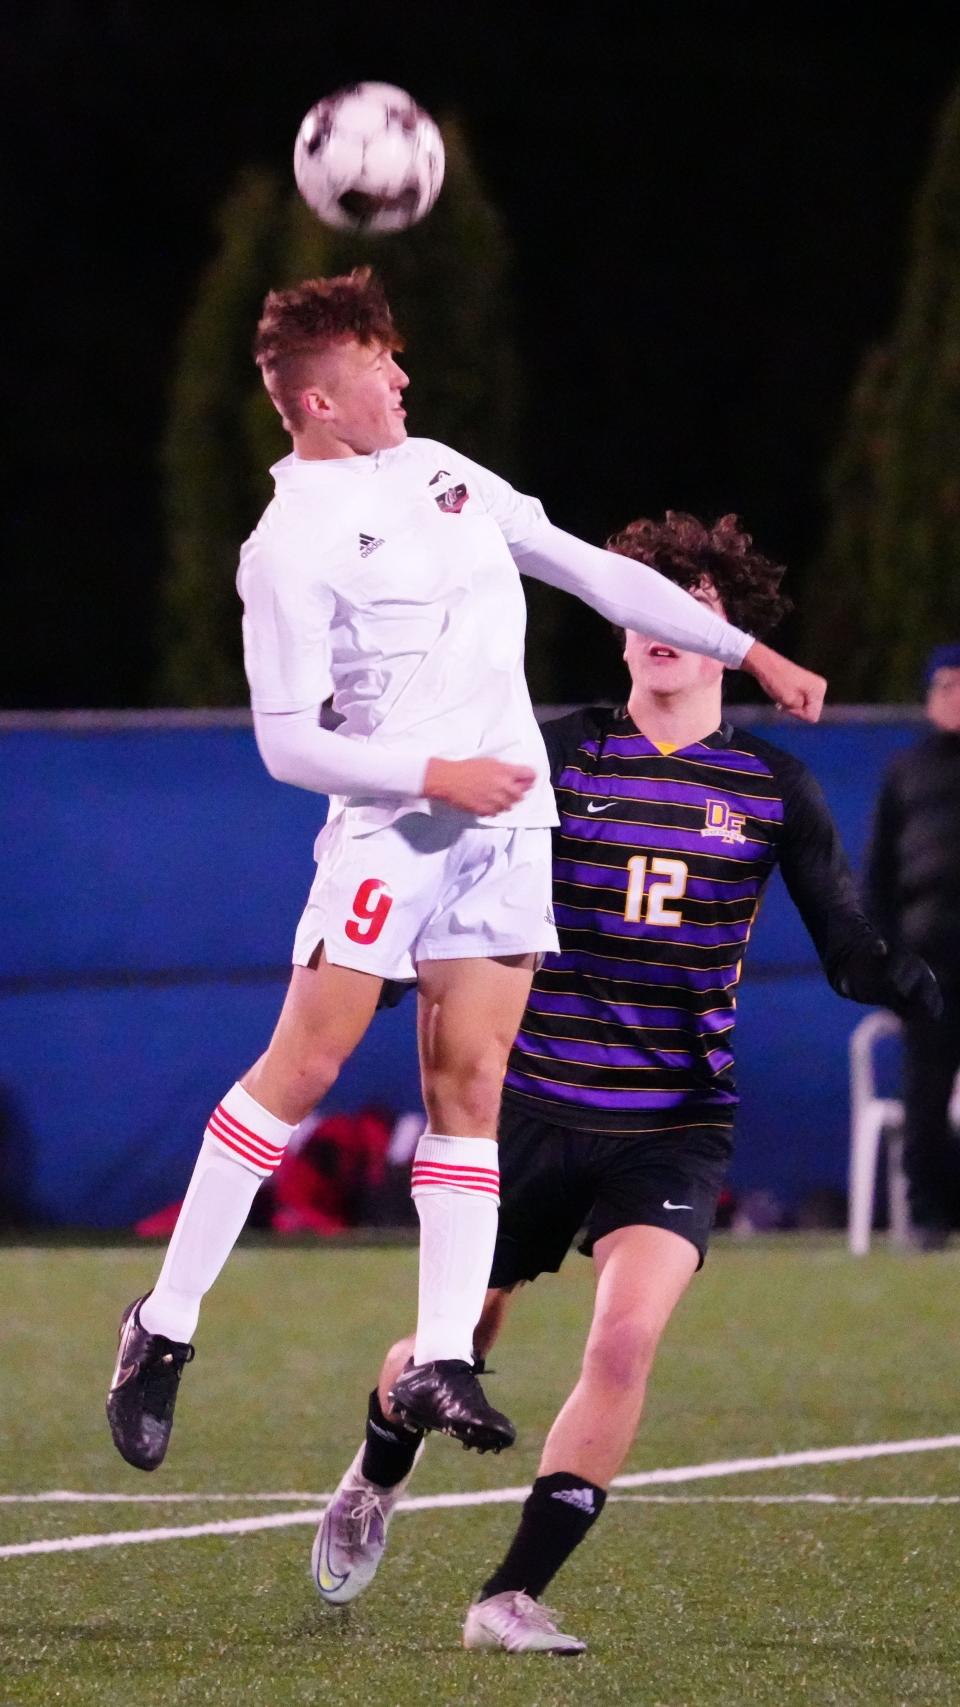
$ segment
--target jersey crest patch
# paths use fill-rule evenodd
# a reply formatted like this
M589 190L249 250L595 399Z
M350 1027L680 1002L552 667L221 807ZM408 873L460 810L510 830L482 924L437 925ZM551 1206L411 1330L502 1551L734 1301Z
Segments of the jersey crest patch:
M457 514L461 512L470 494L465 484L461 483L449 488L444 492L436 496L435 501L438 507L442 512L450 514Z
M705 806L705 822L700 832L701 837L716 837L726 843L744 843L746 839L744 834L745 814L732 812L727 802L715 799L708 799Z

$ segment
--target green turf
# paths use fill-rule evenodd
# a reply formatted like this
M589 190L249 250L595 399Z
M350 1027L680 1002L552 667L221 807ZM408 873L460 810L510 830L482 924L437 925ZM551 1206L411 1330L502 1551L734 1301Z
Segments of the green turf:
M333 1615L318 1605L306 1570L312 1526L0 1560L0 1707L58 1704L328 1704L332 1707L560 1707L564 1703L672 1707L960 1702L960 1637L956 1636L960 1507L615 1503L547 1596L591 1649L583 1660L470 1655L458 1648L461 1613L512 1531L517 1505L399 1514L381 1578L351 1610ZM118 1308L151 1280L157 1258L152 1251L29 1247L0 1249L0 1491L203 1492L329 1490L358 1443L366 1396L384 1344L410 1324L417 1258L412 1249L241 1249L209 1300L167 1465L150 1479L125 1468L110 1445L102 1410ZM786 1240L718 1248L677 1314L657 1364L647 1418L627 1470L953 1432L959 1425L958 1257L876 1254L854 1264L837 1242ZM432 1441L414 1486L421 1493L523 1484L533 1475L541 1438L574 1374L590 1303L589 1265L572 1258L563 1277L527 1291L495 1360L494 1394L520 1425L521 1443L500 1460L462 1453L446 1441ZM649 1490L678 1497L823 1492L839 1495L955 1495L957 1453L936 1454L758 1473ZM277 1505L0 1505L0 1543L206 1521L292 1507Z

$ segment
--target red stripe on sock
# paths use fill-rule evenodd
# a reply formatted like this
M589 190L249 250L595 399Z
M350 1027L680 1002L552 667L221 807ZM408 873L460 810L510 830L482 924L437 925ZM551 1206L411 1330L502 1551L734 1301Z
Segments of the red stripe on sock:
M436 1163L431 1160L414 1160L413 1171L424 1168L428 1168L440 1175L444 1175L454 1178L464 1178L473 1179L484 1182L499 1180L499 1171L495 1169L486 1169L455 1165Z
M270 1173L276 1170L280 1161L266 1162L252 1151L249 1147L223 1133L213 1130L212 1125L208 1125L208 1130L218 1143L240 1155L243 1159L251 1163L259 1170Z
M252 1150L262 1159L265 1165L276 1166L282 1158L283 1150L255 1138L249 1139L238 1133L218 1116L216 1110L208 1122L208 1129L212 1130L218 1137L229 1137L236 1143Z
M247 1128L233 1116L220 1104L214 1112L236 1136L255 1141L266 1149L275 1153L278 1157L282 1155L284 1146L278 1146L273 1144L261 1135Z
M499 1183L482 1183L471 1181L451 1179L446 1176L436 1175L427 1169L413 1171L411 1183L413 1193L420 1187L428 1185L451 1191L457 1191L467 1194L488 1195L499 1199Z

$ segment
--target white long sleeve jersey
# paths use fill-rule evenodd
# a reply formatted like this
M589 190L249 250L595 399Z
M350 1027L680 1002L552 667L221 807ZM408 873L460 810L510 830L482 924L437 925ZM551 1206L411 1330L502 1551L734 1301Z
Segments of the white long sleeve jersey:
M331 813L349 804L353 821L382 825L411 810L451 810L421 797L428 760L488 756L533 767L538 780L519 804L487 821L503 827L557 822L544 745L534 717L523 669L526 612L519 571L575 593L615 622L737 666L752 641L651 569L581 542L550 525L539 502L446 446L414 438L400 446L367 456L307 462L290 455L272 468L277 492L241 552L237 586L244 604L244 653L258 744L272 775L332 795ZM319 706L331 695L341 722L335 732L318 727Z

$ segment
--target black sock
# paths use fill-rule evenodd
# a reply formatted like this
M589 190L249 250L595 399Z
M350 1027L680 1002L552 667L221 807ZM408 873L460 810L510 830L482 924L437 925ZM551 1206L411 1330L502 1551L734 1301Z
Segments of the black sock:
M481 1600L508 1591L523 1591L535 1598L540 1595L600 1515L606 1500L606 1491L580 1477L564 1471L536 1479L524 1506L516 1535L502 1563L481 1590Z
M376 1388L369 1399L364 1453L360 1470L366 1479L383 1488L393 1487L405 1477L412 1467L418 1446L423 1437L423 1431L409 1429L384 1417Z

